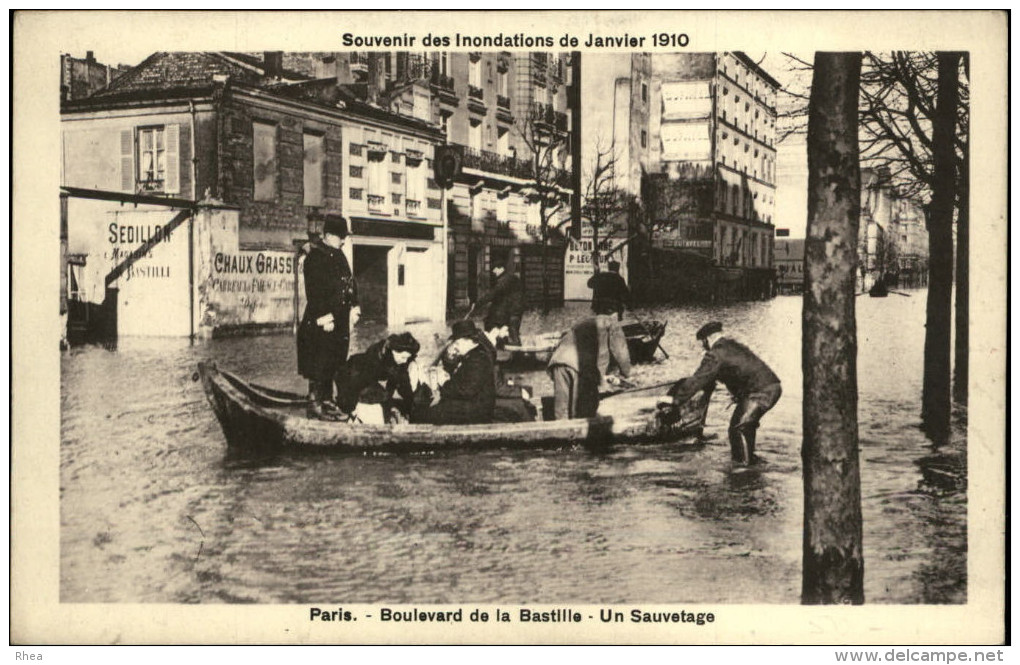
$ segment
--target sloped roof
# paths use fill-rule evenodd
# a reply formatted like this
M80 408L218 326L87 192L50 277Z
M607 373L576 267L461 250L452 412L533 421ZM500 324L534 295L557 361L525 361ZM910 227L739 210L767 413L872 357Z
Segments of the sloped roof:
M264 76L264 61L252 54L219 52L156 52L103 89L86 98L65 104L63 108L70 110L84 109L130 101L186 98L191 95L211 92L216 86L214 76L229 76L232 85L240 89L257 89L269 94L335 110L340 102L347 113L386 122L394 122L438 135L442 132L435 124L395 113L367 103L358 98L358 91L337 83L335 78L315 79L294 70L283 70L283 80Z
M262 69L218 53L202 52L156 52L138 65L112 82L109 86L95 93L93 97L119 96L127 93L199 88L212 82L214 76L221 75L229 76L233 82L257 87L265 81Z

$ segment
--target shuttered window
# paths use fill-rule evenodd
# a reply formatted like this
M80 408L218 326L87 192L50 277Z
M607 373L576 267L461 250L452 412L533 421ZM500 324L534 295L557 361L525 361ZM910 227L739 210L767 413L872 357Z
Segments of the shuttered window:
M254 200L259 201L275 201L277 196L277 166L276 143L276 125L256 122L253 125L253 138Z
M120 149L121 157L121 190L127 192L134 192L136 175L134 169L134 133L132 129L126 129L121 131Z
M176 124L141 127L136 130L128 129L121 131L121 190L129 192L156 193L180 193L180 125Z
M318 207L323 205L323 152L324 140L323 136L305 133L303 137L304 145L304 206Z

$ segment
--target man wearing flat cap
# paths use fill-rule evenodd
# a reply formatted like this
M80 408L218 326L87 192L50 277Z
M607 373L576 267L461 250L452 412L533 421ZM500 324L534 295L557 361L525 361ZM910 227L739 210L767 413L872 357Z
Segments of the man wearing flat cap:
M713 389L716 381L722 382L732 394L737 404L730 422L729 437L733 461L746 466L755 460L754 452L756 433L761 417L776 404L782 393L780 380L768 365L743 344L722 335L723 325L716 321L705 325L697 331L696 336L706 350L706 354L694 375L680 380L668 391L672 398L671 406L676 409L699 391Z
M298 366L300 374L308 379L312 404L309 410L309 416L329 420L339 420L345 417L333 400L335 378L339 369L347 361L351 328L360 316L357 287L347 260L342 250L348 234L347 220L339 215L330 214L325 217L321 236L314 236L309 244L303 267L306 298L306 307L297 334Z

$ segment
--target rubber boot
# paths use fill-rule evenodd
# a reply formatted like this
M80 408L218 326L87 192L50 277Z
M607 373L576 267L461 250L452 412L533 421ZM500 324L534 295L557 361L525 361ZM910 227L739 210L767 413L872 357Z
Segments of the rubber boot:
M733 427L728 430L729 441L731 448L731 458L734 463L745 465L749 463L746 461L749 457L745 447L745 441L740 427Z
M755 454L755 449L757 424L749 424L740 428L744 442L744 446L747 453L745 464L750 465L756 464L758 460Z
M753 423L746 423L729 429L729 436L731 448L731 454L733 462L740 464L744 466L749 466L755 462L756 458L754 453L755 449L756 433L757 426Z

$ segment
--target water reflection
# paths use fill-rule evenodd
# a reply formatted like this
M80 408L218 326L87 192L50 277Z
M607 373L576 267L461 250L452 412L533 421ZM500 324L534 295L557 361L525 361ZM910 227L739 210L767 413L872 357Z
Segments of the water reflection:
M597 451L580 448L527 451L453 451L426 455L231 457L193 374L198 360L209 358L260 383L298 392L306 388L296 373L293 340L288 335L198 342L123 339L114 350L88 346L62 355L61 538L61 599L66 602L304 603L321 602L671 602L794 603L799 601L802 498L800 455L800 300L787 297L768 302L639 311L640 315L667 320L666 356L641 369L640 382L659 383L692 371L702 356L692 334L707 319L717 319L764 358L784 380L784 397L763 420L757 448L765 463L736 473L729 462L727 396L719 390L709 410L706 442L695 445L646 445ZM934 451L917 429L925 299L859 301L861 449L867 600L881 603L966 602L966 476L961 451ZM543 317L531 312L524 320L524 333L565 327L586 309L574 304ZM429 358L446 332L444 326L411 326ZM358 328L352 350L361 350L385 332L378 326ZM538 370L525 378L541 392L551 391L547 375Z

